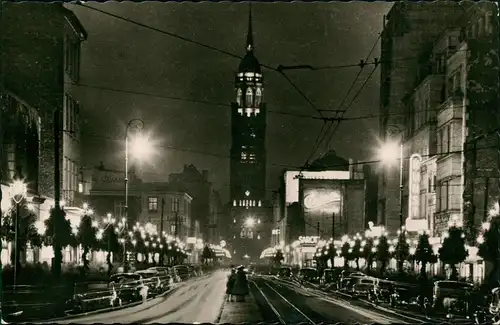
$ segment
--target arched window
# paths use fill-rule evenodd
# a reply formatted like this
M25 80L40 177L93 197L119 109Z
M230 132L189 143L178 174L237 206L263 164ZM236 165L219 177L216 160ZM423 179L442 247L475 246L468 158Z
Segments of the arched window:
M242 102L242 91L243 90L239 89L238 88L237 93L236 101L239 106L241 106Z
M257 88L256 92L255 101L255 106L259 107L262 101L262 92L261 88Z
M246 106L247 108L251 108L253 105L253 93L251 88L247 88L246 93Z

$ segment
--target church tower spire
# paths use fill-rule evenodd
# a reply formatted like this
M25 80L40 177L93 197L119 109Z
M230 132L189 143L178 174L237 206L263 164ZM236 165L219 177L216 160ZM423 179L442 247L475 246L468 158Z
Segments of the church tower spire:
M252 16L251 3L249 6L249 18L248 22L247 41L246 48L247 52L249 52L253 51L254 47L253 37L252 22Z

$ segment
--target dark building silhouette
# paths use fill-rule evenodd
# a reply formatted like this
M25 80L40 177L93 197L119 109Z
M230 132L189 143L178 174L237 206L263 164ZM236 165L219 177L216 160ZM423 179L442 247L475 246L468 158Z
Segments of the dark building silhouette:
M254 54L254 45L252 29L252 21L250 12L245 56L242 60L235 77L235 100L232 104L232 144L230 152L231 161L230 166L230 196L231 214L233 218L233 232L232 245L236 251L235 258L240 258L238 251L243 254L252 257L260 255L258 242L264 222L257 224L251 229L245 229L245 220L251 219L263 221L270 212L265 203L266 183L266 151L265 144L266 122L266 107L263 101L263 77L260 64ZM237 246L243 248L238 250Z

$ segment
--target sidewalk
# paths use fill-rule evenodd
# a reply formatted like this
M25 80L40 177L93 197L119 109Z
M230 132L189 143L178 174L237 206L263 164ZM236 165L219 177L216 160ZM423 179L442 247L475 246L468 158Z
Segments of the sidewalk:
M260 311L255 301L254 297L250 293L246 298L245 302L237 302L233 301L231 302L225 301L222 308L222 312L218 324L225 324L254 323L263 321Z

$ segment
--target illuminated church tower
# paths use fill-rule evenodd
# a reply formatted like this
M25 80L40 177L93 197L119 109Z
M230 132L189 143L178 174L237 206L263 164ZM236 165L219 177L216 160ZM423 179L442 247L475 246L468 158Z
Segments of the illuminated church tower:
M256 221L265 216L259 211L264 210L266 179L266 153L265 144L266 122L266 109L263 99L264 90L263 85L263 78L260 65L254 54L254 48L251 11L250 10L246 49L246 54L240 63L235 79L235 102L231 104L232 116L232 138L230 170L230 203L232 207L233 239L241 239L240 245L260 246L247 241L260 239L258 224L245 233L245 221L250 219Z

